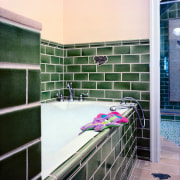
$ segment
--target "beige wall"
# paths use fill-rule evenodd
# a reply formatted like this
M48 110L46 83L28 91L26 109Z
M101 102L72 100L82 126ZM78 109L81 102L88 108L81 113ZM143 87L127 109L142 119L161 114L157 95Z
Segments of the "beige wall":
M63 0L63 7L64 10L63 15L63 22L64 20L63 29L64 33L63 35L64 43L74 43L91 42L108 41L117 40L138 39L149 38L150 25L149 14L150 9L149 4L149 0L96 0Z
M41 38L61 43L63 42L63 26L62 28L63 22L63 13L62 8L63 10L63 6L62 4L63 0L14 0L0 0L0 5L1 7L16 13L32 19L38 21L42 23L42 27Z
M150 0L128 0L130 1L122 0L50 0L0 0L0 6L4 8L38 21L42 23L43 28L42 33L42 38L45 39L60 43L66 43L64 44L73 43L96 42L103 41L123 40L134 39L141 39L150 37L149 32L150 28L149 11L150 10L149 3Z

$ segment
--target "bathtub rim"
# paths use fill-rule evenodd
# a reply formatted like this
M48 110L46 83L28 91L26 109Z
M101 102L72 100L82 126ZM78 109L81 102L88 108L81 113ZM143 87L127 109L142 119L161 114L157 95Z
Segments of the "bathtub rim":
M113 128L108 128L99 133L90 140L74 154L68 159L63 163L61 164L44 179L47 180L52 180L52 177L59 179L59 177L63 178L73 170L79 164L80 160L87 156L88 156L88 154L92 152L94 148L93 148L95 145L98 146L104 138L113 132ZM128 108L123 114L122 112L122 116L127 117L133 112L133 108ZM125 124L121 124L122 127Z

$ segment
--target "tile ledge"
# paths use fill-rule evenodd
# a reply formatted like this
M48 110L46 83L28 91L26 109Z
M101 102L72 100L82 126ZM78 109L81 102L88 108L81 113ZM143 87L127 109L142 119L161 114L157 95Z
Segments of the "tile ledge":
M0 109L0 115L1 115L12 112L25 109L34 107L39 106L41 106L41 104L39 100L38 102L36 102L28 104L21 105L17 106L11 107Z
M27 18L23 16L10 11L3 8L0 8L0 18L3 18L11 21L14 22L24 25L28 27L30 27L40 31L42 30L42 24L36 21L29 18Z

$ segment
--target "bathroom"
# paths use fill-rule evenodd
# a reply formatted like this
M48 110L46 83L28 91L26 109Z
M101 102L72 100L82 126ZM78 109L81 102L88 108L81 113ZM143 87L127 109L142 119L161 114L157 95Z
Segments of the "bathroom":
M74 98L77 101L81 93L88 93L88 96L84 96L84 101L90 101L119 102L121 98L131 96L137 99L142 105L146 119L146 126L144 129L137 127L137 159L159 162L159 135L160 103L157 97L160 97L158 90L160 84L158 80L158 75L152 76L159 71L156 61L151 60L158 57L158 41L156 37L158 34L158 22L149 15L160 13L156 9L159 4L154 1L147 1L139 0L131 3L123 1L82 1L56 0L52 2L44 1L25 1L17 0L13 2L2 0L1 7L9 11L40 22L35 24L37 30L29 35L24 41L20 39L29 50L29 52L23 52L19 50L23 47L18 47L13 40L13 35L6 34L10 40L17 54L17 58L9 54L1 52L0 66L2 81L5 85L0 89L2 96L0 115L2 119L1 132L2 142L1 147L3 147L0 157L0 170L2 173L2 179L7 179L7 169L10 169L12 176L22 179L41 179L41 104L53 102L57 100L57 93L62 94L64 99L67 100L69 95L67 83L72 83ZM93 56L107 56L108 60L105 64L99 65L94 63ZM21 116L28 120L25 122L18 121ZM157 33L153 35L155 26L157 29ZM5 52L4 43L0 45ZM1 21L5 20L1 13ZM158 120L156 121L150 120L150 117ZM157 127L150 131L150 127ZM4 57L8 59L6 64ZM40 48L37 47L40 41ZM9 19L4 22L9 23ZM21 20L20 24L25 24ZM8 81L12 83L7 84Z

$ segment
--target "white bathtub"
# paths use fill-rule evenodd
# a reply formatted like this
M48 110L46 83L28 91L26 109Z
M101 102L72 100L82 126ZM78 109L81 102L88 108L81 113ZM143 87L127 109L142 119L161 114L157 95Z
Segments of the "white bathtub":
M104 114L110 113L109 106L115 106L120 103L106 102L93 102L88 101L86 102L56 102L44 104L41 105L41 122L42 144L42 176L43 180L46 177L61 164L65 161L75 153L85 144L91 139L98 134L98 132L92 131L87 131L79 135L77 134L81 132L80 127L87 123L92 122L94 117L100 113L106 113ZM119 111L122 114L127 109L123 109Z

